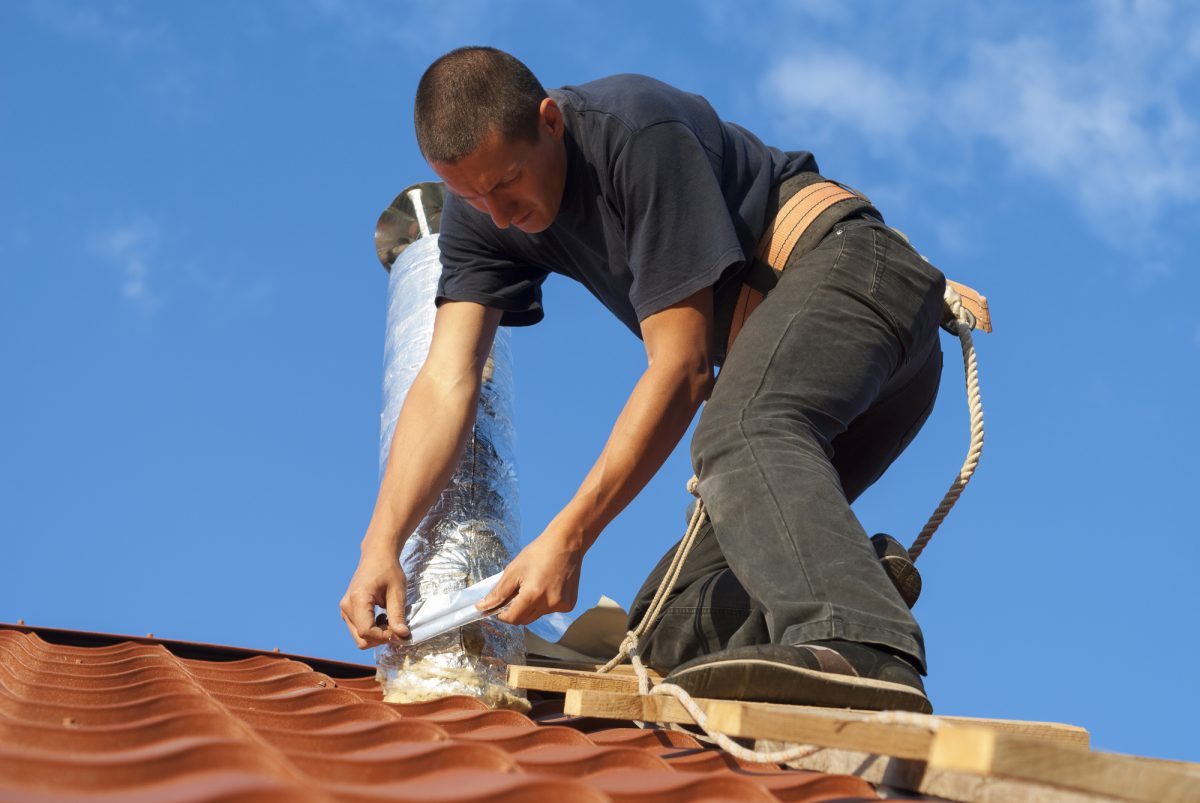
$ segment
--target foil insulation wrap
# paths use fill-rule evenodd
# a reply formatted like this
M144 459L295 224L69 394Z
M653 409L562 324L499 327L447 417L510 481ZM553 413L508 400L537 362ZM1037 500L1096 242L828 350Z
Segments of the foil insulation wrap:
M512 415L513 382L509 331L499 329L491 355L485 367L476 421L460 463L449 484L402 549L401 563L407 579L408 602L460 590L503 570L516 552L519 518ZM454 695L476 696L494 707L529 708L522 694L506 686L507 665L524 662L524 637L521 628L507 624L489 618L411 646L395 641L376 649L377 676L388 702L412 702ZM436 234L416 239L401 252L390 270L385 353L380 468L382 474L401 406L429 351L435 313L434 297L441 268Z

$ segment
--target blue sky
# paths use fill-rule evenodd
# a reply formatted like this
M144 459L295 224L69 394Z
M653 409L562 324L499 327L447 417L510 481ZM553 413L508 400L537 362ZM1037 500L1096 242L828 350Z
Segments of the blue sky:
M940 712L1080 723L1104 749L1200 761L1193 723L1200 714L1195 508L1200 319L1194 245L1200 232L1200 15L1190 6L1153 3L827 3L299 2L5 2L0 11L0 621L225 643L370 662L350 641L336 611L375 498L385 282L371 245L375 219L399 190L432 177L412 142L410 98L423 67L450 47L484 42L515 52L551 87L620 72L644 72L706 96L720 113L782 148L814 150L825 174L862 188L937 266L990 296L998 331L977 339L989 436L978 475L920 562L926 589L917 609L930 650L929 692ZM580 288L557 276L545 286L546 321L513 334L523 537L532 539L569 498L593 461L645 362L642 346ZM937 410L916 443L856 507L866 527L911 541L957 470L967 446L967 416L956 344L945 336L947 364ZM684 530L686 444L586 558L580 606L606 594L627 605L647 570Z

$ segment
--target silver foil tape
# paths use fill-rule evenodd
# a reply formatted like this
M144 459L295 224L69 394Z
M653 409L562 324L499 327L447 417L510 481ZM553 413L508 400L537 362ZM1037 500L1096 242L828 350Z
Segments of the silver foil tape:
M509 333L501 328L485 370L475 426L452 481L403 547L400 561L408 579L408 601L460 590L503 570L515 552L520 527L514 453L512 360ZM411 702L453 695L472 695L494 706L528 708L524 698L506 685L507 665L524 661L524 638L521 628L488 619L411 646L393 642L376 649L377 677L389 702ZM385 466L397 418L404 399L429 351L435 312L434 298L441 269L436 234L417 238L401 252L390 270L383 384L384 404L380 449L380 472Z

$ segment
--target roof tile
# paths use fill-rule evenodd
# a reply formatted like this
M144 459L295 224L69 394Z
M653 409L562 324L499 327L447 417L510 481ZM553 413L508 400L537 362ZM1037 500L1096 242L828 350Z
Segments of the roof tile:
M874 788L859 779L743 763L683 733L563 715L561 700L536 700L529 715L490 709L474 698L456 697L409 705L384 704L372 668L181 642L158 642L0 625L0 799L31 803L68 800L191 803L195 801L521 801L552 798L556 803L725 800L877 800Z

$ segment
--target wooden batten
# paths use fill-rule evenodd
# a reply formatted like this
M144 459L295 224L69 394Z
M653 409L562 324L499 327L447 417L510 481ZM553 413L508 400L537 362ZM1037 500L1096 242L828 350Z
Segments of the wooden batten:
M629 674L602 674L578 670L523 666L510 666L507 683L514 688L563 693L574 691L607 692L617 694L638 695L637 678ZM800 712L809 712L818 717L843 714L855 716L855 712L803 706L779 706L757 703L732 703L728 701L703 701L708 708L717 703L713 713L705 709L708 716L728 717L726 724L739 731L763 729L774 733L773 716L780 712L787 716ZM1088 731L1076 726L1053 723L946 716L938 716L936 720L966 727L982 727L1042 740L1087 748L1089 741ZM597 705L601 699L613 706L614 718L691 723L691 716L679 704L663 706L660 700L674 702L673 698L654 696L652 702L616 701L611 698L589 698L589 706ZM646 713L656 713L683 718L671 720L642 717ZM730 735L746 735L758 738L775 738L763 732L739 734ZM662 678L651 671L651 683L658 683ZM864 717L871 712L857 712ZM647 711L642 706L648 706L653 710Z
M524 670L541 669L572 672L586 674L599 674L604 664L596 663L574 662L552 659L540 658L530 655L525 666L509 666L510 670L515 669ZM631 664L619 664L606 675L630 677L636 679L636 674L634 668ZM653 669L647 668L648 673L654 682L661 680L662 676Z
M797 762L796 766L835 772L829 763L838 757L850 757L871 782L972 803L1008 800L1031 801L1053 800L1055 793L1070 801L1118 799L1164 803L1196 800L1200 781L1199 765L1090 751L1087 730L1066 724L962 717L897 714L719 700L696 699L711 727L732 737L753 739L765 749L779 749L787 745L808 744L826 748ZM637 694L637 679L630 672L601 674L580 669L520 666L510 667L509 684L517 688L565 693L564 710L567 715L694 725L692 716L673 696Z
M874 713L732 701L697 699L697 703L708 718L709 726L732 737L776 740L781 742L811 744L928 761L938 735L946 731L987 732L981 728L962 727L920 715L904 715L903 722L881 720ZM566 692L564 712L572 715L693 725L693 717L675 698L665 695L640 695L574 689ZM1069 749L1087 749L1086 742Z
M1181 803L1200 799L1200 767L1119 754L1086 751L1057 744L1048 744L980 729L963 734L944 736L940 731L928 757L928 767L977 775L1011 778L1124 799L1157 803Z
M1041 783L928 768L926 762L863 752L826 748L788 763L789 767L824 773L854 775L885 790L892 789L964 803L1114 803L1115 797L1050 786ZM767 740L756 741L756 748L768 751L783 750L788 744Z
M514 688L563 693L571 689L638 694L638 680L627 665L618 666L613 672L601 674L593 670L585 670L512 665L508 669L508 685ZM649 669L651 683L661 682L661 676Z

